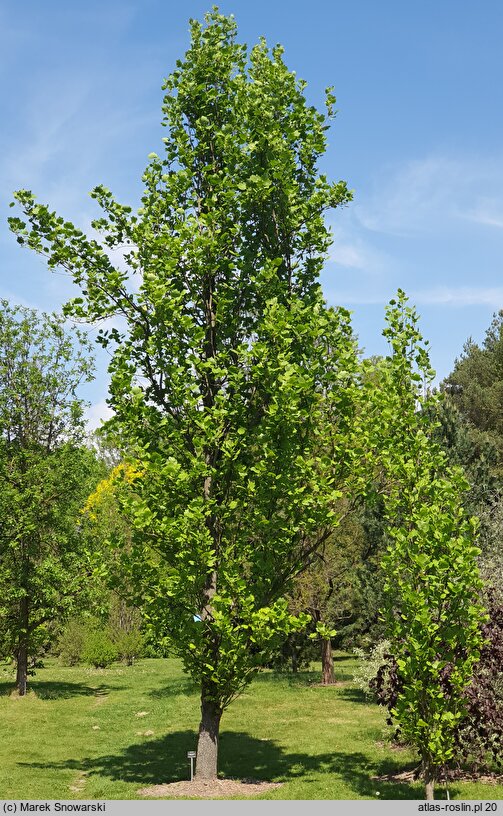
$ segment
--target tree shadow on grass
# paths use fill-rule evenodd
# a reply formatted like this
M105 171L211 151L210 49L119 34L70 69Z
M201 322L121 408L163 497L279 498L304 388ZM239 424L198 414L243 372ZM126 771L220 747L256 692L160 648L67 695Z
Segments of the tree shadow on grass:
M307 686L312 685L318 682L321 676L320 672L314 671L306 671L291 672L287 671L283 672L277 672L267 671L258 673L253 679L253 685L256 686L257 684L274 686L283 685L287 685L290 687Z
M375 777L399 773L405 770L412 770L416 763L409 763L405 765L392 759L386 759L375 763L374 767L369 766L369 758L358 752L349 753L335 752L332 756L333 772L339 774L352 789L361 796L371 799L392 800L424 800L424 783L420 780L412 784L396 781L378 781ZM450 797L457 798L459 794L459 788L449 785ZM437 788L436 798L441 799L446 798L445 791L440 789L440 784Z
M314 671L300 671L293 673L286 673L281 676L282 680L291 688L300 687L308 687L319 683L321 678L321 673Z
M312 774L330 774L343 779L353 793L374 800L378 791L381 799L423 799L421 785L413 786L397 782L378 782L371 777L403 771L403 763L389 759L379 762L360 752L338 752L314 755L286 751L273 740L260 740L245 733L224 731L220 738L219 764L221 775L230 778L285 782L301 778L306 782L317 783ZM188 780L190 776L187 752L196 748L196 732L188 730L171 733L161 739L143 741L129 746L117 754L66 760L62 762L18 763L21 767L49 770L69 770L84 772L90 776L106 777L114 781L133 783L139 787ZM452 787L451 795L458 792Z
M335 683L332 687L330 684L324 686L322 683L322 675L321 671L305 671L264 674L260 674L253 680L254 684L258 682L267 683L282 683L292 687L297 687L322 686L327 688L336 687L338 683L345 682L352 682L353 678L353 673L347 670L335 668Z
M182 678L170 680L169 684L161 688L151 690L148 695L155 699L159 699L177 696L180 695L191 695L200 693L200 687L189 677L184 677Z
M0 682L0 696L8 696L14 691L15 687L15 682L11 680L12 681Z
M373 703L374 701L360 689L354 688L348 687L350 688L344 688L339 690L339 694L341 698L350 702L363 703L361 704L369 705L369 703Z
M34 680L28 684L28 694L34 693L36 697L46 700L68 699L77 696L92 696L103 697L108 695L110 689L106 686L102 685L98 687L93 687L80 683L59 682ZM8 696L15 692L15 683L12 681L8 682L0 683L0 696ZM114 686L113 689L115 691L124 689Z

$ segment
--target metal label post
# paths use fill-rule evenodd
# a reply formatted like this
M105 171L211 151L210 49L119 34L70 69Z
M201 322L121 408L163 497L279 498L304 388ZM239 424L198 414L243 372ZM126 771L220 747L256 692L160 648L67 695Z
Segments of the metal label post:
M194 771L194 760L196 757L196 751L190 751L186 754L190 761L190 779L191 783L193 781Z

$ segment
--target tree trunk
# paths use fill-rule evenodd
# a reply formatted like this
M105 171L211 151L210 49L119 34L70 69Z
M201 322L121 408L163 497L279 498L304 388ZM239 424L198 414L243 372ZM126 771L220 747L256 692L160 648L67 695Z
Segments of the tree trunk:
M423 767L423 771L425 784L425 800L434 800L434 790L435 776L429 764L424 763Z
M217 780L218 760L218 738L222 709L216 701L215 686L203 679L201 690L201 718L197 748L195 778L199 780ZM215 289L216 281L215 275L212 271L203 283L204 291L205 323L204 357L207 362L216 358L217 345ZM217 566L207 574L205 583L203 603L200 615L202 624L209 622L208 630L211 634L213 614L212 602L217 590ZM203 493L205 502L210 502L215 492L211 471L215 468L222 452L219 446L209 445L204 452L204 459L208 472L204 479ZM210 416L215 404L215 399L220 389L211 368L208 368L200 384L200 391L205 410ZM218 565L221 533L218 517L214 512L208 512L205 517L205 524L214 550L216 565ZM219 642L210 634L204 648L208 650L208 661L217 664L219 656Z
M20 624L18 646L16 658L17 658L16 687L20 696L25 696L27 689L28 663L28 598L25 596L20 599Z
M26 644L20 644L18 648L17 655L16 687L20 696L26 695L27 687L28 652Z
M203 686L201 700L201 721L199 729L196 764L195 778L199 780L213 780L217 778L218 762L218 743L219 729L222 713L222 709L212 700L206 699L204 685Z
M322 685L330 685L335 683L334 664L333 660L331 640L329 639L323 639L321 643L322 673Z

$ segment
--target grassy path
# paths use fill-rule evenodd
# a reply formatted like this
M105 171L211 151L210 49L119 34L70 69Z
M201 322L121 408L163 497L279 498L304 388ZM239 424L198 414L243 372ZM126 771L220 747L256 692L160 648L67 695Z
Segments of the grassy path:
M199 716L197 692L182 672L178 660L140 660L134 667L114 666L106 670L62 667L51 661L38 672L31 685L33 691L24 700L9 696L12 685L11 675L0 671L0 720L3 729L0 744L0 798L29 799L136 799L139 787L189 778L187 751L195 748ZM263 672L223 716L220 749L220 770L227 777L263 779L285 783L267 794L262 798L277 799L422 799L422 787L376 781L371 778L415 766L413 753L393 750L382 742L384 714L377 706L366 703L359 692L351 686L353 660L341 654L336 661L338 676L345 683L332 689L316 685L318 674L278 675ZM450 787L450 798L503 799L503 786L457 783Z

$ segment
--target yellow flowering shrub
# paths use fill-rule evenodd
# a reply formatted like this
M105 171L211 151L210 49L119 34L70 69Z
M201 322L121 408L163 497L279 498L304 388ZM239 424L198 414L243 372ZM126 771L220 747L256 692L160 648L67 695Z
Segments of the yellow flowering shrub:
M81 511L84 514L92 521L97 521L97 513L107 505L107 503L115 498L117 493L117 487L121 484L131 485L136 480L142 477L144 473L144 469L140 467L138 463L122 462L113 468L108 477L100 481L95 489L87 499L84 506Z

